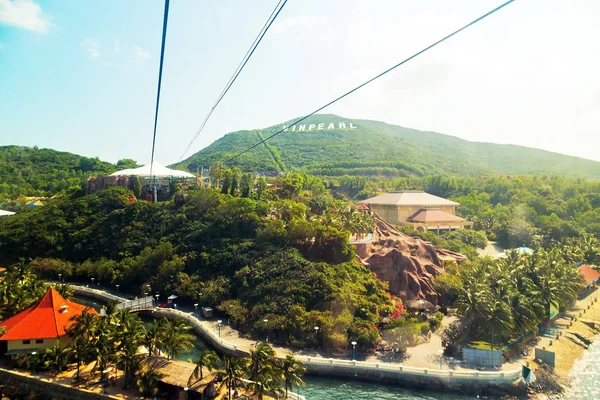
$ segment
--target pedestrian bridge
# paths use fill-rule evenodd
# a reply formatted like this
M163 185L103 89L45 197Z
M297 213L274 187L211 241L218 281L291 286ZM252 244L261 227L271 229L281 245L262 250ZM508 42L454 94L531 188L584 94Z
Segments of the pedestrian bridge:
M122 301L115 307L118 309L129 309L134 312L137 311L148 310L152 310L154 307L153 299L151 296L147 296L138 299Z

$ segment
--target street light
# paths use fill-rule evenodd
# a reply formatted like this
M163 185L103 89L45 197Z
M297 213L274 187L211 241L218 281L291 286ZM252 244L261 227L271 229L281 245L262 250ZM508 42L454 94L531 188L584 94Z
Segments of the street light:
M59 282L62 282L62 273L60 273L58 274L59 280Z
M154 296L156 297L157 304L158 306L159 300L159 294L158 293Z
M37 361L37 357L36 356L37 352L35 351L34 351L31 353L32 357L32 376L35 376L35 369Z
M317 326L314 327L315 332L317 345L318 345L318 332L320 328Z
M351 343L353 347L352 352L352 360L355 361L356 357L356 347L357 343L356 341L352 341Z
M95 279L93 276L91 279L92 285L94 283Z
M268 319L264 319L263 321L265 325L265 334L267 344L269 342L267 327Z
M217 323L218 323L217 327L218 325L218 335L220 339L221 333L221 328L222 320L218 320Z
M116 285L117 292L119 290L119 286L121 285L117 284Z
M444 351L445 350L441 349L437 351L439 352L437 353L440 353L440 370L442 370L443 357Z
M197 314L198 305L200 305L198 303L194 303L195 313Z
M185 396L185 400L189 399L188 398L188 392L189 388L187 387L184 388Z
M108 370L103 370L102 372L103 376L103 380L102 378L103 383L103 387L104 389L103 394L107 395L108 379Z

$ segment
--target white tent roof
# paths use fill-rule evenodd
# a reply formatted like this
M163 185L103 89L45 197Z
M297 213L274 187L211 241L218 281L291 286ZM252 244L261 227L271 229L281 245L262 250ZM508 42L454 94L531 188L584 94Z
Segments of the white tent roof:
M16 213L8 211L2 210L0 210L0 216L3 216L12 215Z
M192 174L184 171L170 169L154 161L154 167L152 170L152 175L158 177L169 177L188 178L192 178L196 177ZM110 176L129 176L133 175L138 176L150 176L150 163L141 167L132 169L127 169L115 172Z

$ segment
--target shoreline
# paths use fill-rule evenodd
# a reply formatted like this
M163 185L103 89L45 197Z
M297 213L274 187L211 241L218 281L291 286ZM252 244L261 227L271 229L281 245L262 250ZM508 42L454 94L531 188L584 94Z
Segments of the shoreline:
M598 298L600 294L600 290L596 289L585 298L576 302L573 307L566 312L550 326L561 331L558 339L554 338L542 337L534 347L548 350L555 353L556 359L555 363L554 374L564 393L570 388L573 377L571 373L576 362L581 359L591 344L600 338L600 302ZM533 359L534 353L525 361L536 372L542 366ZM545 394L539 393L535 398L549 398Z

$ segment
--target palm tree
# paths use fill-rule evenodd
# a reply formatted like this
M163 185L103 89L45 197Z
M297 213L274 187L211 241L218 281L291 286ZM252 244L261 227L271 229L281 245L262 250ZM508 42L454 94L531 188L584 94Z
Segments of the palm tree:
M147 348L148 352L148 357L152 356L154 352L158 352L163 347L164 337L164 325L161 320L151 325L150 328L146 328L144 335L142 339L142 344Z
M193 372L188 381L188 386L191 386L192 377L197 381L203 379L203 369L206 368L210 372L219 365L220 359L214 351L204 349L200 354L197 360L194 362L196 366Z
M154 367L150 366L145 368L139 373L138 378L136 383L140 392L146 395L155 396L158 392L158 383L162 376Z
M96 315L89 313L90 309L86 307L81 313L70 318L69 321L74 321L68 328L68 332L69 337L74 338L81 336L89 338L90 334L94 331L98 323L98 319Z
M249 379L254 382L252 384L254 392L258 395L259 400L262 400L264 392L272 387L274 389L279 388L279 384L277 374L274 368L275 354L274 350L269 344L261 342L257 342L254 349L251 350L250 359L250 372Z
M44 359L49 367L55 367L59 373L61 371L65 368L69 361L69 357L71 353L71 349L60 345L61 344L57 341L52 348L47 348L44 352Z
M78 336L75 340L72 350L72 356L76 361L77 366L76 381L80 376L80 368L83 361L87 359L89 352L89 343L87 339L82 336Z
M118 357L120 367L123 371L124 382L124 386L128 387L133 377L135 372L138 368L140 363L140 355L137 351L139 347L138 341L134 339L135 340L127 340L123 341L119 348L119 352Z
M272 347L268 343L260 342L256 342L254 348L250 352L250 373L249 380L257 381L262 369L263 369L272 363L275 358L275 353Z
M288 390L292 388L294 385L299 386L305 384L301 377L306 371L301 362L296 359L293 354L287 354L285 359L278 362L278 368L283 376L285 391L285 398L288 399Z
M167 353L167 359L171 359L179 355L182 351L191 349L193 346L192 341L195 337L187 332L190 328L185 322L184 320L180 319L170 320L164 319L165 321L164 338L163 345Z
M67 299L71 298L74 294L74 289L69 285L64 283L60 283L54 285L55 290L64 298Z
M237 358L229 355L225 355L223 360L224 364L224 368L223 372L225 379L223 382L226 386L228 390L228 399L231 400L231 394L232 390L235 390L235 381L245 374L247 367L247 359L241 358Z

